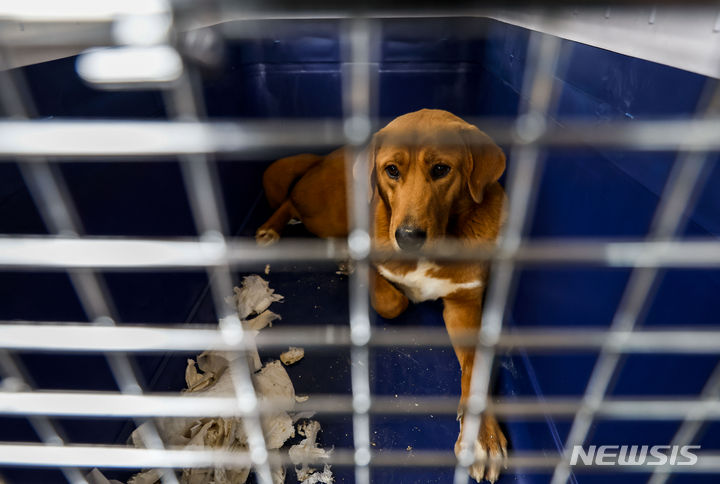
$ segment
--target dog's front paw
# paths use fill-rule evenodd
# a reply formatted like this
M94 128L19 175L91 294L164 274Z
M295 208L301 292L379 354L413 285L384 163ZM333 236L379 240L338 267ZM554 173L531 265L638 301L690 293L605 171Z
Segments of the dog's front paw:
M479 434L473 441L469 450L472 454L474 461L469 467L469 475L478 482L485 480L494 483L498 479L502 467L506 467L507 451L507 441L495 418L489 415L483 415ZM467 448L463 440L463 427L461 421L461 430L455 445L455 453L459 460L464 460L464 455Z
M272 244L277 242L280 238L278 233L273 229L261 229L263 228L257 230L255 237L256 241L259 246L268 246Z

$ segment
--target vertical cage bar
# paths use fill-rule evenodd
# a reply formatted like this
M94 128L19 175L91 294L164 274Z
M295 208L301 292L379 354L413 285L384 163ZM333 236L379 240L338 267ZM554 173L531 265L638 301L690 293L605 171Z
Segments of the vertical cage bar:
M369 184L368 173L369 153L364 147L370 134L374 110L374 73L376 69L372 63L374 39L378 33L377 25L368 19L356 18L342 25L344 56L342 79L344 129L350 145L346 147L346 186L348 206L348 244L354 268L349 281L349 313L352 345L351 350L351 377L353 413L353 431L355 475L355 484L370 484L370 411L371 395L369 369L370 362L368 344L371 334L369 306L369 266L368 259L371 246L369 205L367 196Z
M517 124L518 137L528 144L513 148L511 164L508 175L509 212L507 220L498 244L503 249L515 249L520 246L527 223L532 216L532 208L540 175L541 155L539 149L532 142L545 131L547 116L557 97L554 88L554 78L560 54L560 40L554 37L533 32L529 38L527 62L523 82L521 106ZM481 425L481 414L487 406L495 354L494 346L498 341L507 309L513 296L512 289L515 265L511 260L493 262L491 266L491 276L474 358L469 397L462 418L462 449L459 453L454 479L455 484L465 484L468 479L468 469L476 459L474 448Z
M682 229L686 218L694 205L694 199L703 188L705 179L703 175L708 164L708 157L706 153L687 153L682 150L676 159L661 196L651 224L647 240L652 241L673 239ZM574 419L566 441L564 457L555 468L552 479L552 484L564 484L571 474L569 463L572 450L575 446L583 445L590 431L596 410L604 400L609 387L619 365L621 354L615 351L612 342L603 346L592 372L583 397L583 404ZM659 268L643 268L635 267L631 272L619 305L610 326L610 331L633 331L639 318L651 299L660 272ZM697 108L702 118L716 111L720 98L720 90L716 81L712 80L707 82Z
M689 445L698 437L701 429L707 422L707 413L703 411L696 411L689 414L680 426L670 443L672 445L680 446ZM713 371L702 391L701 396L702 400L717 400L720 396L720 364L718 364ZM656 468L648 480L648 484L664 484L670 479L671 472L661 472L660 468Z
M213 161L206 155L184 155L179 158L184 182L186 186L196 228L203 238L214 241L223 246L227 245L225 236L227 225L227 219L221 197L222 189L214 169ZM245 351L237 350L237 357L231 362L232 370L231 374L238 405L248 411L248 415L242 421L247 434L250 456L259 484L272 484L272 472L269 464L266 442L258 409L258 401L252 379L252 368ZM227 341L241 342L244 338L244 328L235 311L225 301L225 297L233 294L232 272L229 264L207 269L211 295L217 315L220 319L220 328ZM169 114L173 119L197 121L206 115L197 73L186 63L183 75L171 90L164 92L165 102Z

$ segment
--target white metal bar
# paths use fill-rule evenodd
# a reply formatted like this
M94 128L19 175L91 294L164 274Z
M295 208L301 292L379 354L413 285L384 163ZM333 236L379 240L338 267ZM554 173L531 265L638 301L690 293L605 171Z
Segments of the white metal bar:
M648 240L667 240L673 238L684 227L685 216L694 206L693 199L702 189L704 180L702 175L707 162L707 154L681 153L676 159L655 213L648 235ZM601 351L591 374L583 399L585 404L574 420L566 441L564 458L553 473L552 484L564 484L570 475L569 459L574 446L583 444L589 434L595 409L604 398L620 361L620 357L616 352ZM618 308L610 326L612 331L632 331L651 297L659 272L658 268L643 268L635 267L630 275ZM698 106L702 117L716 109L720 100L720 89L714 81L708 81Z
M123 162L133 155L162 156L193 155L214 153L239 154L270 148L274 150L306 146L330 147L344 142L342 127L336 122L328 121L283 123L277 121L244 123L183 121L42 121L0 121L0 156L51 156L59 161L66 157L123 157Z
M675 434L670 444L680 446L692 444L699 434L701 429L707 422L707 415L699 409L697 412L689 412ZM717 400L720 396L720 363L714 370L708 379L706 384L701 393L701 397L705 400ZM648 484L666 484L671 474L657 469L650 477Z
M82 467L96 467L129 469L152 468L196 468L211 467L242 468L249 466L250 458L247 452L232 452L217 450L168 450L138 449L115 446L92 446L88 445L63 447L20 444L0 444L0 465L53 466L72 465ZM372 454L372 467L429 468L439 468L452 466L456 458L449 452L416 450L411 453L402 450L386 450ZM541 471L552 469L559 460L557 456L549 456L543 452L518 452L510 455L507 463L509 469L526 471L535 470ZM695 465L672 466L673 472L690 473L708 473L720 471L720 454L713 452L696 452L698 460ZM353 452L345 449L336 449L325 462L339 466L350 466L353 461ZM615 466L594 465L577 465L576 470L586 472L616 472ZM648 462L635 466L626 466L624 470L630 472L649 473L656 467ZM276 464L292 464L284 453L273 452L270 459ZM669 465L660 469L669 473Z
M16 351L111 352L147 353L171 351L182 352L212 350L221 351L235 351L256 346L267 349L285 349L289 340L302 347L325 348L347 347L353 345L351 329L330 325L299 326L291 328L277 328L254 337L246 333L239 341L228 341L224 333L215 327L160 326L142 325L101 326L84 323L36 322L0 322L0 348ZM620 353L674 353L715 354L720 352L720 326L705 328L690 328L678 325L660 330L617 331L576 329L560 329L556 326L527 329L518 329L498 335L495 345L498 350L557 351L579 351L600 349ZM446 347L452 344L444 329L410 326L372 333L367 343L371 347ZM454 339L458 345L475 346L477 342L477 332L468 331Z
M42 446L23 444L0 444L0 464L9 465L38 466L75 466L93 468L130 468L134 469L163 468L172 472L171 468L206 467L218 465L230 467L247 467L250 459L247 453L197 450L177 450L143 449L115 446Z
M136 395L111 392L34 391L0 392L0 415L36 417L149 418L247 417L256 414L269 414L291 410L286 400L264 399L262 408L254 410L238 403L234 396L216 397L197 395L140 394ZM662 396L631 399L605 399L597 408L597 418L617 420L672 421L688 418L688 422L700 423L705 420L720 421L720 402L714 397L708 396L701 399L674 399ZM549 398L545 400L512 397L488 402L487 407L497 415L529 419L540 419L550 416L571 420L584 404L581 398ZM383 396L375 395L367 411L377 415L454 415L457 410L457 399L447 396ZM325 415L343 415L354 414L356 400L353 396L316 394L309 401L298 405L296 410L314 412ZM49 445L63 442L54 437L46 441Z
M367 165L370 161L366 148L367 141L370 134L375 101L374 80L377 67L372 64L377 24L369 20L356 18L343 25L342 36L344 50L344 60L342 76L344 123L345 133L349 141L346 158L346 185L349 235L348 239L349 253L355 266L349 281L349 319L351 338L351 380L353 407L353 431L355 482L361 484L370 484L370 418L371 394L369 370L370 363L368 345L371 334L369 303L369 267L368 258L371 248L370 227L370 212L367 197L369 182Z
M85 323L20 322L0 322L0 348L18 351L120 352L147 353L170 351L203 351L211 348L217 351L234 351L254 347L279 349L287 347L288 340L304 347L323 348L347 347L353 344L351 331L347 328L330 325L300 326L292 328L278 328L254 337L245 334L240 341L229 341L223 332L214 327L158 326L98 326ZM556 325L544 328L516 329L509 333L499 333L495 345L498 350L522 349L532 351L554 350L559 351L578 351L604 348L608 351L619 353L677 353L714 354L720 352L720 328L691 328L679 326L659 330L623 331L559 329ZM410 326L386 331L372 333L367 343L370 347L443 347L452 345L443 329ZM468 331L454 339L458 345L475 346L477 339L475 331Z
M3 0L0 4L0 19L6 19L25 22L108 22L118 17L128 15L150 15L166 13L168 2L161 0L107 0L100 2L89 0L69 0L60 5L52 0L25 0L21 3L10 0Z
M21 157L23 162L33 162L32 156L48 156L59 162L68 161L76 162L95 161L99 158L111 158L121 162L151 161L157 157L170 157L185 154L209 154L234 155L234 159L270 152L276 153L293 148L333 149L347 141L344 124L335 120L214 121L98 121L74 120L0 120L0 157ZM562 125L550 125L533 141L539 145L560 148L592 145L642 151L664 151L682 149L693 152L704 152L720 149L720 139L715 135L720 129L720 118L712 117L704 120L661 119L629 122L619 121L600 124L582 119L563 119ZM527 143L518 132L516 123L508 119L485 118L467 118L468 121L479 126L499 144Z
M511 303L514 266L512 260L494 262L491 266L491 278L484 309L478 339L480 345L476 347L467 407L462 415L463 449L459 454L454 479L455 484L465 484L468 480L467 471L476 458L474 447L481 428L481 414L488 406L491 376L495 355L495 344L500 336L507 306ZM532 33L528 42L528 61L525 68L518 126L519 136L531 142L545 130L547 115L555 99L554 77L560 54L560 40L550 36ZM540 166L541 156L537 145L531 144L512 150L508 178L509 206L507 220L499 241L501 249L517 249L522 242L525 228L532 216L533 202L541 172Z
M238 239L225 243L217 237L207 237L201 240L176 239L156 240L148 239L87 237L81 238L35 237L0 237L0 266L11 268L54 268L59 269L74 268L78 269L87 268L124 270L162 268L193 268L216 267L229 263L240 266L252 266L261 263L303 260L338 260L348 256L343 243L331 240L284 241L275 246L260 249L253 239Z
M180 155L180 163L196 227L205 239L216 240L221 247L225 247L225 227L227 227L225 212L221 199L221 188L208 155L200 153L195 155L185 154ZM247 436L250 457L259 484L273 484L272 473L268 459L268 452L258 409L258 401L252 379L252 369L245 351L238 347L234 348L237 356L230 364L234 367L231 373L235 394L235 402L238 407L248 406L243 423ZM222 322L219 328L226 341L242 341L245 335L244 329L234 309L225 303L225 298L233 293L233 285L230 266L226 263L207 268L211 294L216 313ZM172 116L177 119L184 119L196 122L204 115L205 109L200 86L194 72L185 65L184 74L171 90L165 93L165 103Z
M239 238L222 241L215 239L144 239L101 237L82 237L76 238L39 236L21 237L0 237L0 267L16 269L98 269L118 271L144 269L201 268L228 265L235 267L263 267L270 262L313 261L340 261L349 258L349 249L342 240L281 241L269 247L258 247L254 240ZM424 257L442 261L494 260L499 261L511 261L519 265L593 265L613 267L683 267L699 269L713 269L720 266L720 242L713 238L667 241L631 241L612 239L592 241L557 239L542 239L525 242L517 248L497 247L470 249L451 242L440 243L432 249L409 254L371 249L370 259L405 260Z

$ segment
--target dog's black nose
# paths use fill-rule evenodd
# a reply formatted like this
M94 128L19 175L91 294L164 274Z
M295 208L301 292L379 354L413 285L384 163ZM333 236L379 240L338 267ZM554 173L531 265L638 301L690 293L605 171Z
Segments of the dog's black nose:
M408 226L400 226L395 233L395 237L399 247L403 250L418 250L423 246L426 240L427 236L426 232L416 227Z

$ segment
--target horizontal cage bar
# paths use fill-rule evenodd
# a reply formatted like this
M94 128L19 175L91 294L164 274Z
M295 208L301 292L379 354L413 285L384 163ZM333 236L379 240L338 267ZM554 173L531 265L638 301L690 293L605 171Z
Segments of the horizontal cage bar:
M269 263L308 261L344 261L350 257L350 252L343 239L325 239L284 240L269 247L259 247L252 238L218 239L154 239L89 237L77 238L53 237L0 237L0 268L21 269L100 269L118 271L141 269L181 269L214 267L228 264L233 267L262 268ZM588 241L557 238L532 240L516 248L499 248L488 245L470 248L457 241L444 241L434 244L432 248L415 252L371 251L369 257L374 260L416 260L420 257L441 261L466 261L511 260L519 264L543 264L570 265L590 264L614 267L681 267L703 269L720 267L720 243L715 239L697 239L669 241L625 240L598 240Z
M344 124L337 120L291 120L216 122L184 121L134 121L44 120L0 121L0 157L24 157L51 156L57 161L80 161L91 158L122 157L122 161L130 162L149 157L166 157L187 154L205 154L238 155L266 152L277 153L280 149L310 147L317 149L336 147L349 141L345 134ZM650 151L680 150L687 151L711 151L720 149L720 118L618 122L602 124L582 119L563 119L563 126L550 126L543 132L525 132L524 124L514 120L490 118L469 118L469 122L475 124L488 133L498 144L520 144L535 143L540 146L573 147L591 145ZM32 157L23 159L32 163Z
M140 395L100 392L33 391L29 392L0 392L0 414L19 416L42 415L46 416L123 418L156 417L242 417L251 415L257 410L242 407L234 396L203 396L202 392L182 395L147 394ZM720 402L716 400L675 399L664 397L644 397L636 399L607 399L598 404L597 415L602 418L617 420L684 420L689 414L703 415L704 420L720 420ZM571 419L583 404L582 398L569 398L538 400L527 398L500 399L488 403L488 407L495 415L535 419L550 416ZM436 414L455 415L458 409L457 398L452 396L375 396L371 400L369 411L376 415L421 415ZM353 413L352 395L312 395L309 400L289 407L285 400L264 399L257 411L267 414L290 410L300 412L310 411L326 415L347 415Z
M136 469L147 468L200 468L207 467L246 468L250 466L250 457L248 452L239 452L169 449L165 450L139 449L116 446L90 446L86 445L60 446L48 446L29 444L0 444L0 465L63 466ZM434 468L454 466L457 461L452 452L421 450L404 451L396 450L371 451L370 467ZM622 467L627 472L650 472L656 470L689 473L717 472L720 468L720 454L712 452L697 452L698 462L691 466L658 466L646 463L639 465ZM510 454L506 464L508 469L550 470L560 461L559 457L541 452L517 452ZM329 457L317 462L346 467L354 465L354 451L336 448ZM617 469L613 466L592 464L586 465L580 462L572 469L580 471L598 471L611 472ZM275 451L269 451L268 459L272 465L292 465L286 454Z
M289 342L303 347L335 349L352 345L351 331L347 326L322 325L279 328L262 332L257 336L247 333L240 342L235 337L227 338L222 330L212 326L189 326L180 325L166 326L134 325L101 326L88 323L0 322L0 348L18 351L67 352L123 352L146 353L172 351L200 352L210 348L216 351L232 351L252 349L256 346L262 349L286 349ZM367 344L375 348L402 347L493 346L506 351L520 349L534 351L582 351L603 349L623 353L668 353L713 354L720 353L720 328L694 329L680 326L661 330L611 331L604 329L566 329L551 326L546 328L516 329L500 334L495 342L478 341L477 331L459 332L452 342L443 328L414 327L374 329Z

